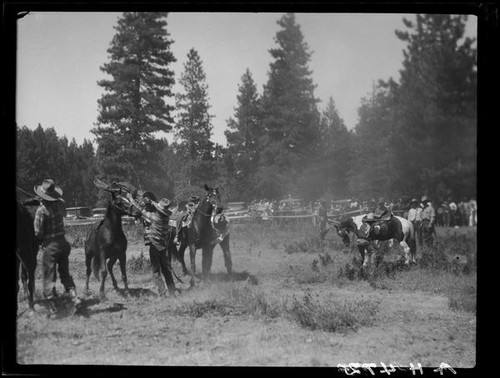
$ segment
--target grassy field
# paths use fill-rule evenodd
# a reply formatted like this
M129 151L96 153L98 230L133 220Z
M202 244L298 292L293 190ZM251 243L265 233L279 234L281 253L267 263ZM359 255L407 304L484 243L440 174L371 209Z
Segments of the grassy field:
M317 231L311 223L302 221L288 224L270 224L232 225L231 248L235 273L231 280L226 276L221 249L216 246L210 280L188 291L187 277L179 287L182 293L174 298L159 298L151 277L147 249L143 244L140 227L128 227L128 272L130 292L115 291L107 281L105 302L97 299L98 283L92 276L91 284L92 296L83 298L82 307L76 312L64 297L60 297L58 316L49 316L41 297L41 268L37 269L36 312L26 311L27 305L19 295L20 306L17 326L18 362L25 364L158 365L305 366L334 366L352 363L398 364L402 366L420 363L425 367L438 366L443 362L457 368L473 368L476 360L476 233L474 229L438 229L436 251L418 250L419 264L405 270L396 263L397 249L387 253L382 264L368 276L357 268L355 251L344 251L337 235L330 233L323 244L316 238ZM73 248L70 258L70 269L81 294L85 277L83 242L85 230L73 228L67 232ZM115 274L121 288L120 273L116 263ZM201 268L201 250L197 255L197 268ZM181 267L175 262L174 268L181 277Z

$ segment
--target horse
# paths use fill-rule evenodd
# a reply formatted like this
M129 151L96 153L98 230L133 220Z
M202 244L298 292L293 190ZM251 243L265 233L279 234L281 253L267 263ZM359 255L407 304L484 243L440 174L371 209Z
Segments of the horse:
M371 263L372 247L371 242L396 240L404 250L405 256L405 264L408 265L415 262L416 254L416 242L415 231L412 223L404 218L397 216L392 216L387 220L377 222L372 226L363 221L366 215L361 215L351 218L346 218L334 225L345 246L350 247L350 241L349 232L354 233L357 237L357 246L362 258L364 267Z
M16 262L16 278L17 292L19 292L19 272L21 267L21 280L23 285L24 295L28 301L30 309L34 309L35 272L37 264L37 257L39 246L38 240L34 231L34 221L30 213L25 206L16 201L16 241L16 253L17 257Z
M111 201L108 202L105 217L101 220L93 225L88 233L84 244L86 269L86 280L84 293L89 296L89 282L92 271L96 279L101 282L99 291L101 299L105 297L104 289L107 272L109 272L114 289L118 291L118 285L113 273L113 267L117 260L119 261L123 284L126 292L129 290L128 287L126 271L126 258L127 240L123 231L122 224L122 215L128 215L135 216L137 215L131 208L130 202L125 198L121 196L123 188L120 186L114 188L110 187L106 189L111 193Z
M221 206L220 194L218 188L210 188L205 184L206 195L199 203L193 215L191 222L187 228L181 229L179 238L180 244L178 253L178 257L183 265L184 255L185 248L189 247L190 257L190 263L191 285L193 287L196 268L195 261L196 251L201 248L202 250L202 277L206 278L210 275L212 262L213 252L218 234L213 225L212 219L214 211ZM229 242L229 235L228 233L220 243L223 253L226 268L229 276L232 274L232 263Z

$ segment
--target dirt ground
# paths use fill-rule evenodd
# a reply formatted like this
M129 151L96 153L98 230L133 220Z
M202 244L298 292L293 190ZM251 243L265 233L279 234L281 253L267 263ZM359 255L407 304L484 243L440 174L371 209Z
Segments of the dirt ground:
M216 247L212 265L213 280L199 283L195 289L188 290L187 276L184 284L176 283L182 292L176 297L159 298L148 269L128 272L130 292L114 291L108 278L106 285L106 301L97 299L98 283L92 276L90 297L82 297L82 306L77 311L62 297L57 316L50 316L41 297L40 267L37 271L36 311L27 311L27 302L20 300L17 325L18 362L22 364L91 365L214 366L336 366L351 363L397 364L404 367L420 364L424 367L435 367L444 362L455 368L472 368L476 360L476 315L474 311L457 310L450 307L446 289L466 282L475 288L476 275L458 276L450 273L436 274L417 267L397 273L396 277L383 279L374 284L366 280L348 280L336 274L323 279L310 268L318 257L318 251L286 253L284 246L313 232L309 229L254 237L240 227L233 227L231 246L234 269L238 274L231 280L227 279L221 249ZM338 303L355 300L377 302L378 309L368 325L362 325L353 330L331 331L306 327L296 320L286 304L309 293L319 303ZM84 253L82 248L73 248L70 258L70 268L81 296L85 280ZM327 249L333 260L329 267L320 267L320 271L336 272L351 257L339 249ZM138 259L141 253L147 256L146 246L132 242L127 253L128 259ZM124 288L117 263L114 270L120 287ZM201 250L197 255L197 268L201 268ZM176 262L173 266L180 277L180 267Z

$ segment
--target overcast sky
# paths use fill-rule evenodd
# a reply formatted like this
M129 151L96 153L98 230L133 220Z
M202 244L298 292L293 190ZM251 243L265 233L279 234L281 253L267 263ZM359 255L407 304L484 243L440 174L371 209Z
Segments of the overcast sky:
M16 120L18 125L35 129L40 122L43 128L53 127L60 137L75 138L80 145L84 138L93 141L94 137L90 131L97 119L97 101L104 92L96 83L107 76L98 68L110 60L107 51L115 32L114 28L121 13L94 12L90 13L33 12L18 21ZM395 35L395 29L404 30L402 18L414 18L409 14L367 14L297 13L296 19L312 54L309 66L316 86L315 95L322 101L319 105L321 111L330 97L335 101L339 114L349 129L356 125L361 98L367 96L374 82L391 77L398 81L402 64L404 44ZM206 75L214 129L212 140L225 146L226 142L224 134L227 119L233 116L241 77L247 68L252 74L260 94L267 79L271 57L269 49L276 47L274 39L279 27L276 22L281 18L282 13L168 13L167 29L174 42L171 47L177 62L172 66L178 83L189 50L194 47L201 57ZM477 34L477 18L470 15L466 34L474 38ZM180 90L176 84L174 92Z

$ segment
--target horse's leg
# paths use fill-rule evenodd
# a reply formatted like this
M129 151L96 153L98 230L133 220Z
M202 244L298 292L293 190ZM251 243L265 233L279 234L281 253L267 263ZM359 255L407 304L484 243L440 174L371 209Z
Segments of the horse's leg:
M90 294L89 287L89 283L90 277L92 273L92 253L86 250L85 255L86 274L86 278L84 290L84 295L88 295Z
M23 291L25 300L29 300L29 296L28 277L28 271L24 265L21 268L21 279L23 287Z
M99 295L101 299L105 299L105 282L107 275L107 271L105 261L105 256L104 251L102 251L97 253L101 253L100 262L99 267L100 281Z
M29 307L34 310L34 301L35 283L35 279L36 259L33 265L29 267L28 276L28 295Z
M110 257L107 263L107 269L109 274L111 278L114 289L118 291L118 287L117 282L114 276L113 271L114 264L115 264L118 258L119 257L115 254L111 257Z
M19 291L19 283L20 275L19 277L20 265L20 260L17 256L16 261L16 293L20 292Z
M206 279L210 274L211 269L212 261L214 246L207 246L202 248L202 270L203 278Z
M184 254L187 247L187 244L183 243L181 243L178 250L177 250L174 245L174 252L176 259L180 262L182 266L183 274L185 275L189 274L189 272L185 263Z
M409 254L410 252L410 248L406 241L404 239L399 243L402 248L403 248L405 259L405 264L408 265L410 264L410 258Z
M190 285L193 286L194 286L195 278L195 274L196 268L195 263L196 251L196 247L193 242L192 244L189 245L190 252L190 256L191 274L191 281Z
M120 255L119 260L120 268L122 277L123 285L124 283L124 288L127 292L129 290L128 285L126 270L126 254L124 253Z
M229 275L233 274L232 273L232 261L230 249L230 243L229 239L230 235L227 235L220 244L221 247L223 252L225 266Z

